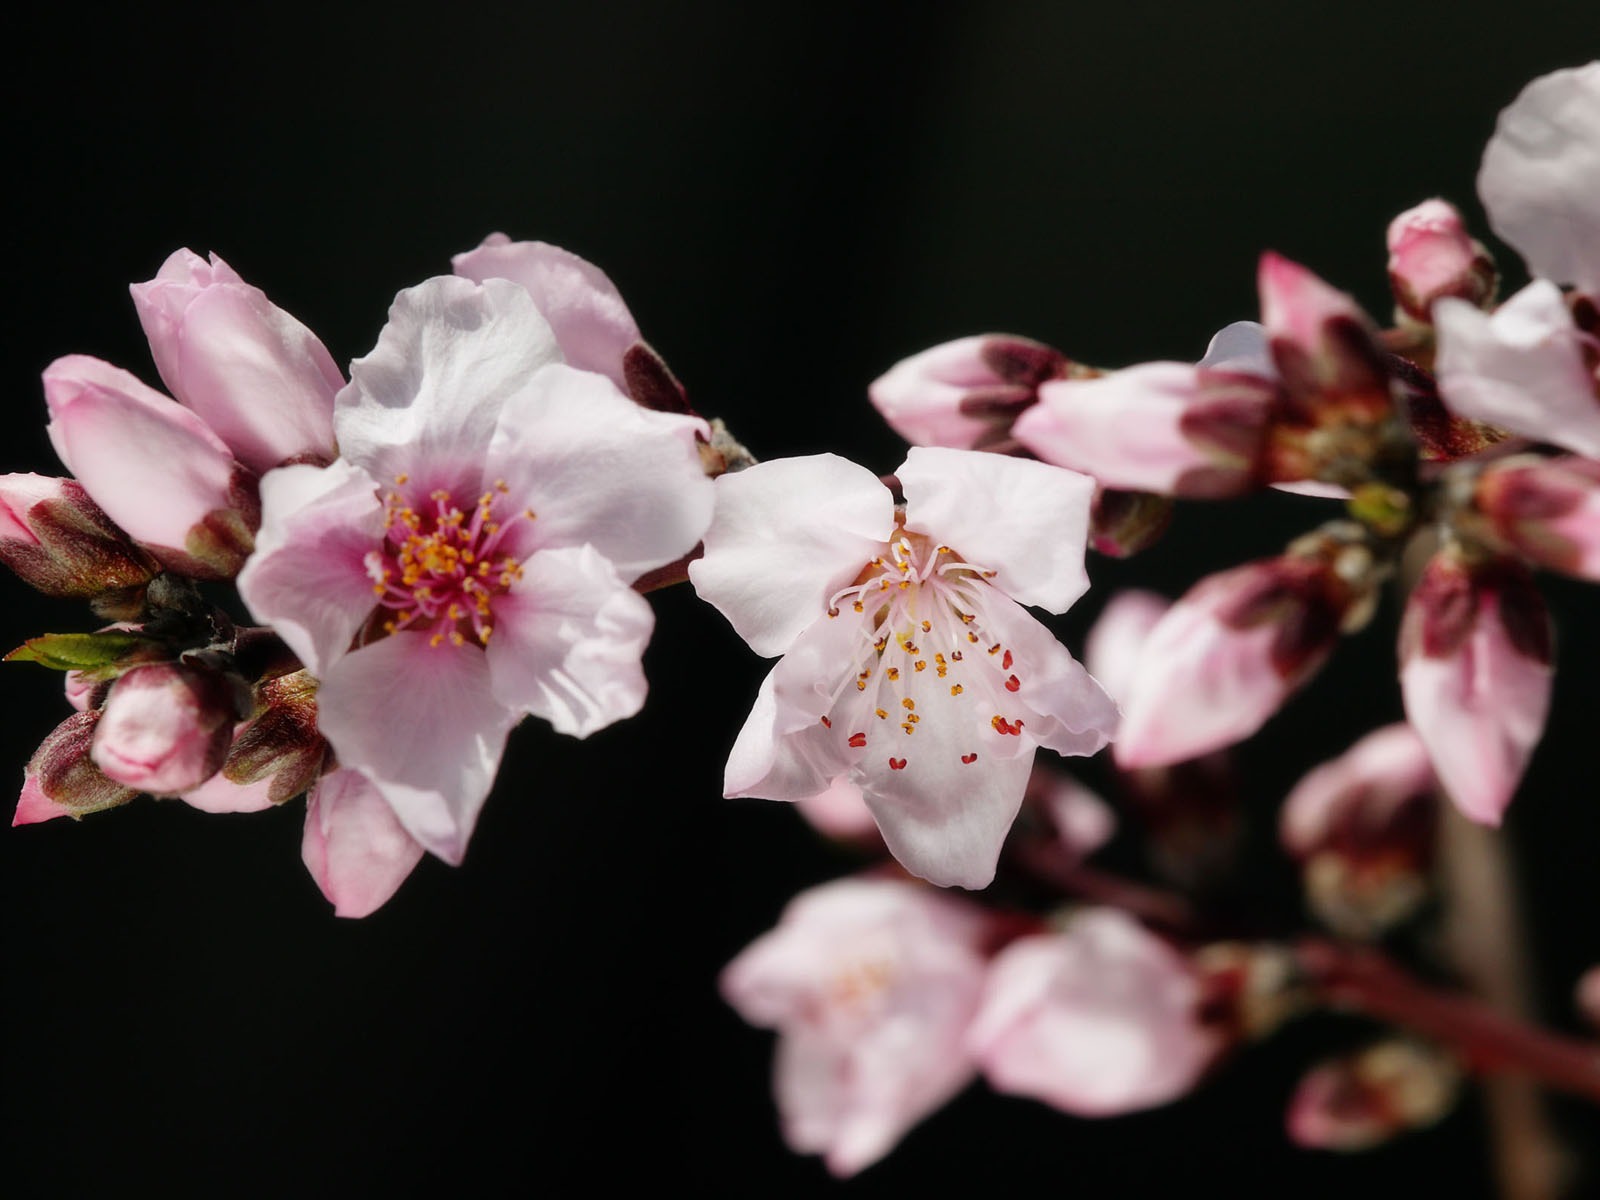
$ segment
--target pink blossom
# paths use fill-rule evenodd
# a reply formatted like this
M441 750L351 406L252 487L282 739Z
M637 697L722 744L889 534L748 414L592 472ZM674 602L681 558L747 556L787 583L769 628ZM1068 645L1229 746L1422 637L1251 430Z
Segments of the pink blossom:
M333 399L345 380L321 341L297 319L270 302L260 290L247 284L214 253L208 262L185 248L168 257L154 280L132 285L130 289L162 380L181 403L201 418L243 464L258 474L290 460L330 460L335 453L332 424Z
M1461 1067L1444 1051L1410 1040L1392 1038L1377 1043L1360 1052L1324 1062L1304 1076L1295 1091L1286 1116L1287 1133L1296 1144L1311 1148L1350 1152L1370 1149L1401 1133L1431 1125L1449 1112L1460 1089Z
M1200 1024L1201 984L1189 962L1121 911L1094 908L1078 914L1063 933L1025 937L1008 945L995 959L967 1043L989 1083L999 1091L1032 1097L1079 1116L1106 1116L1162 1105L1183 1095L1194 1086L1222 1048L1222 1036Z
M264 519L256 552L239 578L240 593L257 618L277 630L318 680L317 723L343 767L356 771L385 798L408 835L434 854L458 863L493 779L508 731L524 714L542 716L562 732L583 737L639 710L646 689L639 659L654 623L649 606L628 584L694 547L710 517L711 489L699 465L696 440L706 428L699 420L646 411L622 396L608 377L566 366L551 329L523 287L495 278L481 284L442 276L399 294L375 350L352 365L352 382L338 397L333 420L342 456L328 467L294 465L271 472L262 481ZM329 851L329 872L361 856ZM351 828L378 828L364 817Z
M163 663L135 667L116 679L102 709L92 748L93 761L110 779L141 792L161 796L173 796L195 789L219 771L232 743L232 730L239 713L239 702L226 678L218 672L181 664Z
M370 915L394 894L423 856L424 847L407 832L383 792L358 771L337 770L323 776L308 796L302 847L303 861L326 898L334 904L336 916L355 918Z
M1492 229L1524 257L1532 274L1557 283L1571 283L1600 299L1600 163L1600 61L1557 71L1533 80L1501 114L1485 150L1476 184Z
M1494 533L1530 562L1600 583L1600 462L1575 457L1545 458L1529 456L1513 458L1490 466L1480 475L1474 498L1475 506L1490 521Z
M750 944L721 974L722 996L751 1024L779 1030L774 1069L774 1089L787 1142L796 1152L821 1154L834 1175L850 1176L881 1159L910 1127L962 1090L975 1073L963 1043L983 986L986 917L975 905L899 880L856 878L836 881L804 892L787 906L777 927Z
M690 576L701 596L720 610L758 654L784 657L768 676L728 761L725 794L793 800L817 794L844 772L861 787L892 853L910 870L938 884L983 887L991 880L1002 841L1021 803L1036 745L1065 754L1091 754L1104 745L1116 721L1115 708L1092 678L1018 602L1063 612L1088 586L1082 561L1092 483L1087 478L1036 462L945 448L913 448L897 474L907 500L902 516L876 476L834 455L772 461L717 479L717 512Z
M868 387L870 401L894 430L912 444L969 449L1001 439L1014 418L1038 400L1040 383L1063 376L1069 365L1064 355L1046 345L1014 335L990 334L962 338L935 346L901 361Z
M1400 635L1401 684L1407 718L1426 746L1442 784L1461 811L1476 822L1498 825L1543 731L1549 706L1552 679L1550 622L1545 606L1526 569L1510 559L1472 565L1447 551L1433 556L1407 602Z
M1460 213L1443 199L1430 199L1395 217L1387 229L1388 269L1391 286L1400 309L1417 321L1428 321L1433 301L1450 295L1480 306L1491 301L1497 276L1487 250L1466 232Z

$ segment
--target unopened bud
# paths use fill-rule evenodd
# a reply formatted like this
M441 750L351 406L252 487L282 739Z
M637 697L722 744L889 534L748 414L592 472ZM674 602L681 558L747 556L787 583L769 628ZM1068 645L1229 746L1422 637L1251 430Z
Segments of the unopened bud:
M894 430L912 444L976 449L1005 439L1018 415L1037 402L1040 383L1065 376L1071 367L1066 357L1049 346L1014 335L994 334L963 338L933 347L898 363L869 387L870 400Z
M13 825L34 823L63 815L77 817L128 803L138 792L107 777L91 760L91 748L102 713L94 710L73 714L46 737L26 766L24 784Z
M316 682L304 669L265 680L255 687L255 714L239 731L222 768L224 775L235 784L248 785L272 778L268 794L273 803L283 803L311 786L323 769L329 748L317 729Z
M1489 466L1479 478L1473 505L1487 519L1496 537L1535 564L1588 580L1600 581L1600 462L1577 457L1545 458L1521 457Z
M1583 1018L1596 1028L1600 1030L1600 966L1590 967L1580 979L1575 989L1576 1006Z
M1202 1022L1226 1041L1262 1040L1306 1007L1307 999L1291 952L1285 947L1269 943L1226 942L1209 944L1195 953L1192 962L1202 990L1200 1009Z
M1287 1130L1292 1140L1304 1147L1348 1152L1372 1149L1397 1135L1434 1124L1451 1109L1460 1090L1462 1075L1454 1060L1440 1050L1411 1040L1391 1039L1374 1044L1362 1052L1323 1062L1300 1081L1287 1113Z
M45 594L58 597L89 597L142 585L154 575L159 566L100 510L76 481L33 474L0 475L0 559L26 583Z
M1172 519L1173 501L1166 497L1144 492L1097 488L1091 504L1089 544L1097 552L1113 558L1127 558L1153 544L1166 532Z
M231 746L234 721L241 715L235 683L220 671L181 663L167 663L134 668L116 680L107 698L93 742L93 760L108 777L128 787L154 795L174 796L198 787L221 768Z
M1432 302L1447 295L1486 308L1492 304L1499 278L1494 263L1486 248L1467 233L1460 213L1446 201L1433 198L1395 217L1387 232L1389 278L1399 312L1419 322L1429 322Z

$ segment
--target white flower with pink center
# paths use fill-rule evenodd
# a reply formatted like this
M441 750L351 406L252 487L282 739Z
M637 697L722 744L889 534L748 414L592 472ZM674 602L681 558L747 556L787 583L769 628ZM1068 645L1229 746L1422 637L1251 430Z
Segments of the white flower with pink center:
M639 710L646 688L640 661L654 618L631 581L691 550L708 523L712 496L695 448L703 421L642 410L602 374L569 368L531 295L515 283L443 277L399 294L374 352L352 365L352 382L337 397L333 422L341 456L327 467L293 465L270 472L262 481L263 520L255 553L239 576L239 590L255 616L281 634L319 682L316 720L350 783L320 791L305 850L314 875L345 912L375 907L396 887L422 847L451 862L460 861L512 725L531 713L580 738Z
M726 766L725 794L793 801L813 796L843 773L860 787L892 853L911 871L938 884L982 888L992 879L1001 845L1020 805L1037 745L1070 755L1092 754L1106 743L1117 722L1116 708L1095 681L1018 601L1061 613L1087 589L1083 560L1093 483L1086 476L1035 462L945 448L913 448L897 474L907 502L898 509L889 490L867 470L831 455L768 462L719 479L716 515L705 539L705 556L689 567L696 588L760 654L783 656L763 685Z

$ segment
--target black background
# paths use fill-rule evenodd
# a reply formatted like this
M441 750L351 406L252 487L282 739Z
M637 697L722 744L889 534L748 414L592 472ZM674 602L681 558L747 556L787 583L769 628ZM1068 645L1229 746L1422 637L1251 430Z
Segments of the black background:
M1496 113L1532 76L1594 56L1600 36L1586 4L838 4L521 5L441 17L428 6L223 6L190 16L66 6L11 21L6 38L6 469L55 472L36 375L56 355L90 352L156 380L126 290L179 245L216 252L319 332L341 363L370 348L394 291L433 274L494 228L567 246L605 267L704 412L723 416L762 458L832 449L890 471L903 450L864 401L864 385L899 357L946 338L993 328L1034 335L1095 364L1197 356L1215 327L1254 314L1254 258L1268 246L1301 260L1386 314L1382 231L1391 215L1434 193L1457 201L1483 233L1472 178ZM364 922L335 921L299 863L300 809L222 818L163 803L0 833L4 1173L14 1195L102 1195L143 1184L169 1194L586 1194L605 1185L713 1196L808 1194L831 1187L819 1165L783 1151L768 1095L769 1034L748 1029L715 997L715 972L801 889L849 868L781 805L718 799L722 760L764 669L717 615L680 588L659 596L646 714L579 744L532 722L517 732L463 868L426 861L386 909ZM1481 1107L1470 1101L1438 1128L1356 1159L1295 1152L1281 1134L1283 1102L1307 1061L1362 1031L1333 1019L1301 1023L1187 1101L1155 1113L1091 1124L974 1088L845 1190L862 1196L1031 1186L1081 1195L1168 1195L1203 1184L1250 1197L1423 1189L1462 1198L1488 1195ZM1551 727L1506 827L1526 884L1545 1017L1571 1029L1570 984L1599 954L1595 591L1551 581L1562 663ZM1250 804L1266 815L1301 771L1398 712L1389 607L1244 754ZM1186 507L1166 542L1131 564L1090 563L1097 584L1138 583L1176 593L1206 570L1273 551L1320 512L1306 500ZM66 712L55 678L22 664L0 676L11 770ZM91 626L88 613L50 604L5 581L4 639ZM1294 903L1281 865L1248 882L1265 905ZM1059 628L1075 647L1108 591L1097 588Z

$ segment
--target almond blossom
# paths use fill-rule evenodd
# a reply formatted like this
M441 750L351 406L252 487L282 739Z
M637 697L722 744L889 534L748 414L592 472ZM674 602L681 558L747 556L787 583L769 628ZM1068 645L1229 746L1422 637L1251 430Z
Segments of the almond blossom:
M907 502L899 511L889 490L870 472L834 455L771 461L718 479L716 515L689 575L700 595L723 613L758 654L783 657L765 681L726 766L725 795L794 800L815 795L846 771L862 790L891 852L912 872L939 884L981 888L991 881L1002 842L1021 804L1036 745L1065 754L1092 754L1106 743L1116 723L1116 708L1094 680L1019 603L1063 612L1088 586L1082 565L1092 481L1044 464L946 448L913 448L897 474Z
M654 621L649 606L628 584L644 572L676 559L696 544L710 516L711 490L697 459L700 420L646 411L621 394L607 376L565 365L555 337L527 290L508 281L440 277L399 294L375 350L355 363L333 413L341 457L326 467L291 464L262 479L263 521L255 554L239 577L240 593L256 617L281 634L317 681L317 724L345 771L337 784L326 779L308 814L307 863L341 908L365 906L373 874L404 877L421 847L453 863L460 862L512 725L531 713L580 738L637 711L646 693L640 658ZM347 887L365 892L347 907L340 899ZM339 879L342 864L354 864L356 883Z

